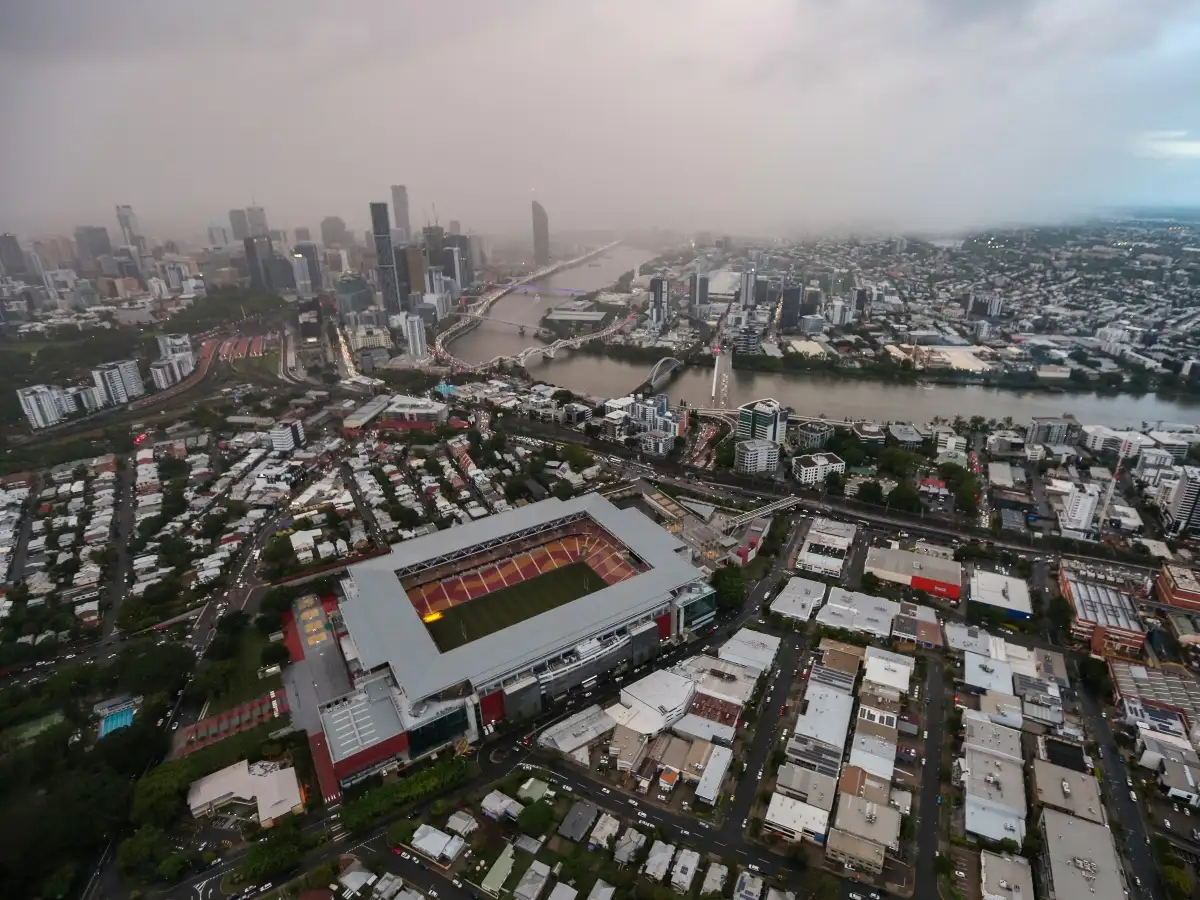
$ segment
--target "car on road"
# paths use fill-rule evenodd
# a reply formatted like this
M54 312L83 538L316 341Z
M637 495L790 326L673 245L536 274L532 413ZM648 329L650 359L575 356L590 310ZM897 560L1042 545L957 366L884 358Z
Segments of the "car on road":
M628 804L634 807L636 807L640 804L634 799L631 798L627 800Z
M454 879L453 881L452 879L452 883L456 888L460 888L462 887L462 883L459 879Z
M928 740L929 736L928 730L925 730L923 734L923 738L924 740Z
M609 794L611 793L610 789L606 788L602 788L601 790L603 794Z
M744 830L748 825L748 818L747 818L743 820L742 827Z
M757 779L761 781L763 778L764 770L760 768L757 775Z
M855 892L851 892L848 896L850 900L866 900L862 895Z
M647 814L643 811L639 810L638 814L637 814L639 818L643 819L647 819Z

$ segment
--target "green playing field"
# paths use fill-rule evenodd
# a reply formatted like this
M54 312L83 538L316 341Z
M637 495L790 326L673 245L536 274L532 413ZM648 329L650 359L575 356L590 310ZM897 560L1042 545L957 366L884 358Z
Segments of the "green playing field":
M446 652L590 594L605 587L605 581L583 562L576 562L523 582L444 610L442 618L425 624L439 650Z

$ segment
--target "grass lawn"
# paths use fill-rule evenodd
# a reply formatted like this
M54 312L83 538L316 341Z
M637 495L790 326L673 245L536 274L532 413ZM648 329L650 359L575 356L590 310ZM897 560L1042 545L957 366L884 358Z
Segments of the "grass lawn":
M442 618L426 625L435 643L442 652L446 652L590 594L605 587L603 579L584 563L578 562L557 569L540 576L445 610Z
M261 679L257 675L261 664L262 649L269 644L268 638L260 634L256 628L247 627L241 635L239 654L232 660L235 670L228 690L210 703L207 715L215 715L262 696L272 690L282 690L282 679L278 673Z

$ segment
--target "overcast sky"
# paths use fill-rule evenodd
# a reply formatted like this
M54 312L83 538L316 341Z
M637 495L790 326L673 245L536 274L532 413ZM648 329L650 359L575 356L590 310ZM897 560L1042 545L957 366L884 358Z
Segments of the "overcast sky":
M483 231L528 230L530 198L543 201L553 228L651 226L763 233L871 222L910 228L942 229L1073 215L1124 202L1200 203L1200 4L1192 0L350 0L341 4L311 0L6 0L0 14L0 231L64 231L83 221L115 227L113 204L131 203L149 235L194 234L255 199L276 228L314 227L330 213L365 228L369 200L387 200L390 183L408 184L415 225L434 215Z

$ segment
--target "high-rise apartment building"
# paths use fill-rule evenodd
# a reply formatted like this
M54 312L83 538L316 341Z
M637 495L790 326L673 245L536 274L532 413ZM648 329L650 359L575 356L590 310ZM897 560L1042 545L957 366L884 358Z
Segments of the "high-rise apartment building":
M743 404L738 411L737 438L742 439L763 439L779 443L784 442L788 420L788 410L771 397Z
M15 279L29 276L31 272L26 262L25 255L15 234L8 232L0 234L0 273Z
M136 360L123 360L104 364L94 369L92 373L95 385L105 399L108 405L123 405L147 393Z
M756 273L753 269L743 273L740 281L739 296L740 304L742 308L750 308L754 306L756 302L755 292L756 290Z
M1059 516L1059 528L1065 535L1069 532L1083 534L1090 532L1093 527L1101 495L1099 487L1094 482L1073 487L1065 499L1063 509Z
M1165 512L1169 530L1175 534L1200 531L1200 467L1185 465L1177 470L1179 476L1175 486L1171 493Z
M660 276L654 276L650 282L650 297L648 309L648 315L651 325L660 329L666 322L668 314L669 294L669 285L666 279Z
M693 273L689 278L689 313L694 318L701 318L704 314L704 309L708 304L709 280L708 276L700 273Z
M548 265L550 261L550 245L548 216L543 206L537 201L532 201L532 219L534 262L535 266L542 267Z
M139 223L130 205L116 205L116 213L123 244L127 246L136 248L139 254L146 252L146 242L141 232Z
M335 247L345 248L350 246L352 242L344 220L336 216L331 216L323 219L320 224L321 242L327 248Z
M207 232L208 243L210 247L217 248L222 248L230 246L233 243L230 228L219 224L213 224L208 227Z
M264 208L257 206L252 206L245 209L249 232L251 237L269 237L270 232Z
M16 390L20 405L32 429L46 428L61 422L65 417L64 399L62 390L56 386L40 384Z
M370 211L373 241L376 254L376 269L384 310L390 315L401 313L400 292L394 246L392 241L387 202L375 202L370 204Z
M229 213L232 237L234 241L242 241L251 236L250 226L246 209L232 209Z
M279 452L290 452L305 445L306 437L301 421L281 422L271 429L270 436L273 450Z
M404 241L410 241L414 238L410 222L407 188L403 185L392 185L391 190L391 196L395 221L395 227L403 232Z
M425 323L420 315L408 314L404 320L404 332L410 355L416 359L425 359L429 355L425 332Z
M320 293L324 287L324 283L320 261L320 252L316 244L310 241L300 241L295 246L294 250L295 254L303 258L306 268L306 279L310 286L309 290L313 293ZM299 280L296 285L299 287Z

